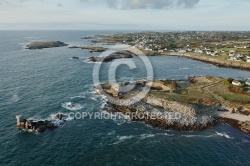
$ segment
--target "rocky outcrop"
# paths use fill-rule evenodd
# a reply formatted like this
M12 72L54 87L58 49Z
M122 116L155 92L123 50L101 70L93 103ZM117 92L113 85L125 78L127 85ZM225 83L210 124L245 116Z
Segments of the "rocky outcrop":
M73 56L75 57L73 57L71 58L77 60L81 58L77 57Z
M148 104L155 106L160 107L166 110L168 110L172 112L176 112L181 113L188 116L196 116L197 109L198 108L193 105L184 103L182 103L174 101L169 101L165 99L161 99L149 96L148 95L145 99L145 102Z
M248 113L249 107L246 105L239 107L232 102L221 97L219 93L215 93L213 89L223 89L227 90L222 83L223 78L211 77L205 77L191 77L187 79L191 84L183 86L178 83L181 81L163 80L153 81L151 89L149 93L143 95L143 99L138 102L136 100L141 89L147 85L148 81L139 81L133 83L135 85L133 90L126 93L121 90L124 86L132 84L128 82L113 84L107 83L95 87L98 95L103 95L108 94L118 101L115 105L112 99L107 99L109 109L105 110L114 113L118 112L130 116L130 119L134 121L142 121L155 127L166 129L172 129L181 131L185 130L190 131L195 131L205 129L213 126L222 121L231 125L244 132L249 133L250 129L250 125ZM128 101L136 102L138 103L127 105L126 103ZM122 101L126 101L124 105Z
M46 131L48 129L53 129L58 127L57 125L50 120L45 120L37 121L25 119L20 115L18 115L16 116L17 122L17 128L21 130L27 131L42 132ZM59 113L54 116L55 121L56 120L65 121L65 119L66 117L62 114Z
M31 50L36 49L51 48L56 47L62 47L67 46L69 45L59 41L51 41L49 42L35 42L30 44L26 46L26 50L27 49Z
M123 50L125 51L118 51L111 54L107 56L103 57L90 57L89 60L93 62L110 62L116 59L130 58L134 58L132 57L137 56L135 54L129 51Z
M77 48L89 50L89 52L93 53L94 52L103 52L107 50L107 48L94 46L72 46L68 48L74 49L72 48Z
M169 102L168 104L164 103L160 103L163 101L147 99L147 101L142 101L134 105L128 106L120 106L114 105L109 103L109 112L113 113L117 112L121 112L125 115L130 116L131 121L142 121L154 127L164 129L171 129L179 131L197 131L212 127L219 123L219 121L217 117L212 114L214 108L207 108L208 110L211 109L211 111L198 110L192 105L187 106L180 103L175 103Z

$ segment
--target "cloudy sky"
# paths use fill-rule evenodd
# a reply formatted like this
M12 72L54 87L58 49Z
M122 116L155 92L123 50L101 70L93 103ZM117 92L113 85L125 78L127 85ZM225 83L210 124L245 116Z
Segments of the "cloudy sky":
M250 9L250 0L0 0L0 30L11 30L15 29L22 30L250 30Z

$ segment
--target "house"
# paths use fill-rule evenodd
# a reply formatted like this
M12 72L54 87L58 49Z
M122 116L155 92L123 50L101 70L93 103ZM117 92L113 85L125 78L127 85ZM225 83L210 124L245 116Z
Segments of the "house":
M230 57L229 60L236 61L237 61L239 60L235 57Z
M177 51L180 53L186 53L186 50L179 50L181 51Z
M158 50L158 53L163 53L165 51L163 50Z
M218 56L218 52L216 50L215 52L210 55L212 56Z
M231 57L235 56L235 51L231 50L229 54L230 58Z
M241 86L241 83L237 80L233 80L232 83L233 85L237 86Z
M203 50L197 49L195 49L195 53L203 54Z
M248 55L247 59L247 63L248 61L250 64L250 57Z
M245 84L250 86L250 77L246 82Z

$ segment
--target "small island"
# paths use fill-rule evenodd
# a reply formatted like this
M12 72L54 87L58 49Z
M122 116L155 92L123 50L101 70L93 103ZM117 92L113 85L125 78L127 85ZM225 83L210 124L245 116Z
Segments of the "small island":
M27 49L31 50L38 49L49 48L58 47L62 47L67 46L69 45L59 41L50 41L48 42L35 42L27 45L26 48Z
M107 101L107 107L106 111L113 113L119 112L129 116L133 112L135 116L129 118L133 121L142 121L154 127L165 129L171 129L181 131L197 131L212 127L220 123L227 123L240 130L247 133L250 133L250 94L249 89L250 81L241 81L216 77L207 77L203 76L201 77L191 77L186 80L161 80L153 81L150 91L142 100L134 104L127 106L122 106L113 104ZM118 91L129 83L121 83L117 86L113 86L110 84L102 84L95 87L98 95L103 95L107 94L116 99L133 99L134 95L139 93L139 89L147 85L147 81L137 81L134 90L127 93L122 93ZM162 118L152 117L152 112L162 116L160 117ZM169 115L174 115L172 114L178 115L178 118L170 118ZM119 87L115 89L112 87Z
M91 57L88 59L92 62L110 62L116 59L131 58L136 57L134 56L138 56L130 51L126 50L120 50L122 51L117 51L113 53L110 54L110 55L103 57Z
M16 117L17 123L17 127L19 130L26 131L30 131L40 133L46 131L48 129L53 129L58 127L58 125L54 122L51 120L41 120L37 121L32 119L24 119L21 115L17 115ZM66 116L60 113L58 113L53 117L54 120L58 120L62 125L66 120Z
M79 48L85 50L90 50L88 51L92 53L95 52L103 52L107 50L107 48L94 46L72 46L68 48L74 49L75 48Z

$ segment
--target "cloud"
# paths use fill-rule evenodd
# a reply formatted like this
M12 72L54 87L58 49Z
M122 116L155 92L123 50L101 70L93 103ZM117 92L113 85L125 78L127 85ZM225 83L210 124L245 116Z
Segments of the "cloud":
M197 4L198 4L200 0L105 0L109 8L118 9L148 9L146 8L153 9L165 9L177 7L188 8L192 8ZM89 2L93 0L91 0L79 0L82 2Z
M60 3L56 6L61 7L62 7L64 6Z
M122 0L123 3L122 8L125 9L143 9L147 8L154 9L164 9L176 7L191 8L192 8L197 4L199 3L199 0ZM120 0L116 0L118 1Z
M107 4L109 8L117 8L118 6L117 0L106 0Z

